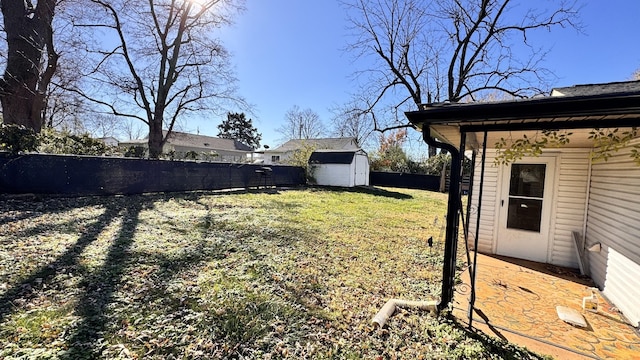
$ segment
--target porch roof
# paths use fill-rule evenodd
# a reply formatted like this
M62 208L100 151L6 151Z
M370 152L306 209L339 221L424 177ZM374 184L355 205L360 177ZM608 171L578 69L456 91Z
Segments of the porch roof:
M611 91L604 93L543 97L521 100L497 102L458 104L437 104L423 105L421 110L406 113L408 120L415 126L423 131L423 138L429 145L448 150L452 157L451 175L448 204L443 272L442 296L438 309L444 309L452 299L455 276L456 251L458 238L459 214L461 208L460 191L462 150L468 147L475 148L489 144L502 133L550 130L576 129L582 139L581 144L573 146L585 147L589 129L598 128L626 128L640 126L640 80L628 83L639 86L630 91ZM480 177L480 188L478 210L482 197L482 184L484 176L484 166L482 166ZM475 299L475 284L472 283L472 294L469 307L473 308ZM482 144L478 141L477 133L484 133ZM470 324L473 317L470 311ZM493 138L489 138L487 134L492 134ZM480 210L475 215L480 217Z
M423 109L405 113L411 123L419 128L436 125L451 126L457 126L462 132L495 131L539 130L550 129L573 129L603 127L630 127L640 125L640 91L631 92L576 96L557 96L498 102L453 104L429 104L423 105Z

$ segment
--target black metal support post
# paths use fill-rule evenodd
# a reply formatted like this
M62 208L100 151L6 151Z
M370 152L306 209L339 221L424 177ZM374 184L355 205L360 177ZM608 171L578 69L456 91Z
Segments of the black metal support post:
M473 313L476 297L476 282L477 264L478 242L481 214L481 210L485 173L486 153L487 133L485 130L483 138L481 164L480 181L478 197L478 208L477 212L474 245L474 257L472 266L470 268L471 292L468 312L469 324L469 328L472 328L473 317Z
M468 267L471 267L472 263L469 252L469 237L471 214L471 210L473 191L473 187L475 175L475 166L477 154L477 150L473 150L472 155L470 168L469 181L469 189L467 193L467 202L466 207L465 222L467 225L464 230L465 232L464 236L467 253L467 261ZM463 171L463 180L464 178L464 169Z
M459 219L460 197L461 161L461 156L459 151L455 146L448 144L439 142L430 136L430 128L426 127L423 130L423 139L428 145L448 151L451 155L452 159L446 223L444 259L441 299L437 306L439 311L446 309L453 299L454 292L458 230Z
M469 176L469 189L467 193L467 202L466 223L470 225L471 205L471 201L473 194L473 187L475 176L475 166L477 154L477 150L473 150L471 161L471 170ZM465 239L468 239L469 234L468 231L468 226L467 228L467 232L465 235Z

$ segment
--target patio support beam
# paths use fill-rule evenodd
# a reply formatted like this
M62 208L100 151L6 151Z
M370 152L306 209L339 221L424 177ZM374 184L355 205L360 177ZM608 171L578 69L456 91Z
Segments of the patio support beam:
M460 204L461 155L459 151L455 146L445 143L439 142L431 136L430 129L428 126L423 128L423 140L430 146L446 150L450 153L452 158L446 222L444 260L441 299L437 306L438 312L447 308L453 299L454 292L456 261Z

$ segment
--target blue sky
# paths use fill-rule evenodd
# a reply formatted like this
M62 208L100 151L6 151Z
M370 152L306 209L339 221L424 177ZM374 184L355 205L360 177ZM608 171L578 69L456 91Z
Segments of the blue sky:
M281 136L275 131L284 121L285 113L294 105L315 110L325 123L329 123L332 115L329 109L346 101L354 88L352 74L363 64L354 63L351 55L343 50L347 42L348 26L343 9L336 0L247 0L246 11L238 16L234 25L222 31L221 38L233 56L232 60L239 82L239 92L255 107L254 124L263 135L262 144L277 146ZM551 50L544 65L555 73L558 78L554 86L561 86L629 80L633 72L640 66L640 0L581 0L583 7L581 12L584 34L579 34L573 29L555 29L552 33L541 34L536 44L548 46ZM216 136L220 118L188 125L192 132L197 127L201 134Z

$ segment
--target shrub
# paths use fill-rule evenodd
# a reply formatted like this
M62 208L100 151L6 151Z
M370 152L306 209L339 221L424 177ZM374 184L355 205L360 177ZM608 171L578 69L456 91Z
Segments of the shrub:
M91 155L97 156L114 154L116 149L99 140L91 138L89 134L75 135L65 131L60 131L49 128L43 130L39 136L40 140L39 142L38 151L45 153L56 154Z
M208 152L204 151L200 153L200 159L206 161L214 161L218 159L219 155L219 154L214 151L210 151Z
M289 165L303 167L305 171L307 181L311 183L315 183L314 172L315 168L308 163L311 154L316 150L316 146L308 144L304 144L300 149L296 150L286 162Z
M138 145L139 146L131 146L125 149L124 156L127 157L144 158L146 153L146 148Z
M443 169L449 168L451 161L451 157L448 153L446 154L440 153L435 156L430 157L425 160L421 163L422 173L429 175L440 175Z
M384 149L384 150L373 154L370 163L372 171L385 171L411 173L416 171L410 171L414 166L402 148L398 145L394 145Z
M196 160L199 158L199 154L195 151L189 151L185 154L184 158L190 160Z
M37 133L33 130L20 125L14 125L0 124L0 150L8 151L14 154L26 151L34 151L38 148L39 139Z

